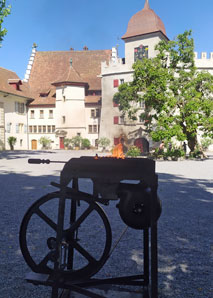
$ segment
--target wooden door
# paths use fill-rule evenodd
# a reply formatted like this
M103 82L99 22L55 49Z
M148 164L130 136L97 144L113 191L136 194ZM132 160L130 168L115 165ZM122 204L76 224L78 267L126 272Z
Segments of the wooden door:
M32 150L37 150L37 140L32 140L31 142L31 146Z
M64 137L60 137L60 149L64 149Z

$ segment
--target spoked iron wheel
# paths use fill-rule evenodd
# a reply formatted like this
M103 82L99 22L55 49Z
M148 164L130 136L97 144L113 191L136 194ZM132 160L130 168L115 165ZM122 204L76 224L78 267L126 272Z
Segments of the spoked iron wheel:
M62 236L58 247L56 240L57 234L58 211L60 192L53 192L41 198L32 205L27 212L24 217L21 225L19 238L21 251L26 262L33 271L39 273L45 273L50 274L54 272L54 263L57 258L59 261L59 270L63 277L71 278L72 280L90 277L99 271L106 261L109 255L112 240L111 229L109 222L103 210L98 204L91 200L86 198L80 199L80 205L79 207L76 200L71 194L66 194L65 205L64 222ZM74 213L75 218L75 222L69 222Z

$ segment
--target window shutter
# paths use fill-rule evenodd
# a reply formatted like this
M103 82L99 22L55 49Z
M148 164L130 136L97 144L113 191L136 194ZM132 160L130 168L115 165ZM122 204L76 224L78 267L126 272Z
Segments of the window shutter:
M118 124L119 122L119 117L118 116L114 116L114 124Z
M18 113L18 102L15 102L15 112Z
M113 84L114 88L119 86L119 81L120 80L116 79L114 81L113 79Z

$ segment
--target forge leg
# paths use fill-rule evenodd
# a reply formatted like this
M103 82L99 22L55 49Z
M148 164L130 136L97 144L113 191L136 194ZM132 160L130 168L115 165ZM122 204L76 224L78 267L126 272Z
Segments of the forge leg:
M76 215L77 201L75 200L71 200L70 220L70 227L76 220ZM74 253L74 249L72 245L69 245L68 252L68 264L67 269L69 270L73 269ZM69 236L67 237L68 242L71 241L73 241L75 239L75 235L76 231L74 230L73 232L69 233ZM73 189L78 190L78 179L74 178L72 187Z
M58 298L58 287L53 286L52 289L52 293L51 298Z
M143 238L144 242L143 244L144 246L144 281L147 287L149 284L149 229L147 228L148 229L144 229L143 233L144 239Z
M157 223L154 223L151 228L151 298L157 298L158 296L158 264L157 245Z

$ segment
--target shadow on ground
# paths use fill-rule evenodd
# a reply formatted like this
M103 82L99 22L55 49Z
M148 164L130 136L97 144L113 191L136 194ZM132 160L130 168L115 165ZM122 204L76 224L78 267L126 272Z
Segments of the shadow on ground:
M167 174L159 173L159 187L158 192L162 201L163 211L159 221L159 294L159 298L173 297L178 298L191 297L211 298L213 294L211 274L213 262L213 233L212 229L213 219L212 213L213 207L213 199L211 191L213 185L211 181L203 179L194 180ZM0 277L0 297L5 298L50 297L50 289L43 287L27 284L24 280L25 273L30 271L24 261L19 248L19 228L23 217L26 211L36 199L49 192L56 190L48 184L52 181L59 181L59 176L30 176L26 173L18 174L4 172L0 174L0 186L1 192L0 207L1 211L0 226ZM97 275L101 277L106 277L141 273L143 263L141 245L141 232L129 228L110 258ZM120 218L114 201L105 209L110 219L113 231L113 236L118 237L118 233L125 227ZM138 297L138 292L133 290L130 292L121 286L119 289L104 290L103 295L107 297ZM6 158L17 158L12 152ZM72 297L84 297L73 292Z

